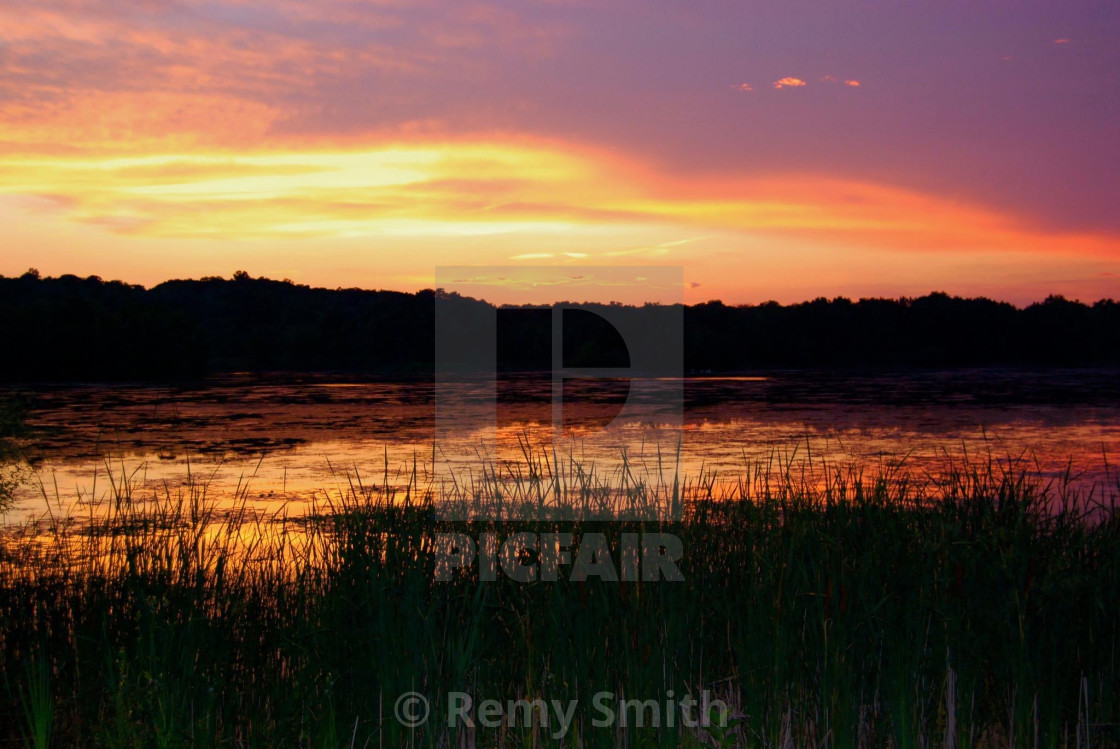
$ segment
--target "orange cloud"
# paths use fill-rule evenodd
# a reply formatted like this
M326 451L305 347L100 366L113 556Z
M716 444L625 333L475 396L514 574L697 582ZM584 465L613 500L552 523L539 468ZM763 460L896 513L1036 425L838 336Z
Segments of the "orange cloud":
M807 84L804 80L794 77L784 77L772 83L774 89L781 89L787 87L802 87Z
M844 79L843 81L832 75L826 75L820 78L821 82L834 84L842 82L845 85L851 87L860 87L860 81L853 79Z
M268 238L427 237L431 239L499 235L518 238L534 250L542 237L567 237L577 243L588 241L607 253L626 249L625 242L610 237L637 234L661 237L647 254L679 251L671 243L683 233L714 232L726 237L775 236L810 238L822 246L904 247L910 250L1049 250L1059 245L1069 252L1120 256L1115 238L1041 233L997 212L884 185L805 174L722 180L676 177L614 155L554 143L507 142L403 142L351 150L264 151L186 155L177 153L137 156L0 157L0 196L46 196L50 202L36 210L116 234L138 238L209 238L235 241ZM585 251L570 245L557 252Z
M747 92L751 92L754 90L752 85L748 83L742 83L734 87L735 88L740 91Z
M428 115L411 111L418 87L454 71L471 80L484 79L495 61L478 54L480 48L533 61L555 55L555 42L570 32L561 25L524 17L524 12L471 3L448 8L422 3L323 1L319 3L240 1L232 8L210 7L189 1L164 5L143 3L105 4L68 0L14 0L0 4L0 102L0 152L61 153L71 150L142 153L161 150L289 144L313 131L347 126L328 110L359 91L381 104L396 103L412 123ZM373 131L367 115L358 126Z

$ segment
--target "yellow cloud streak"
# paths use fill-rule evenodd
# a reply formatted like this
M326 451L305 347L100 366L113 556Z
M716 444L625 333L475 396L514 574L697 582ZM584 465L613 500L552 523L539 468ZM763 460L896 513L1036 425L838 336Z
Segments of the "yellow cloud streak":
M824 244L918 250L1037 250L1119 255L1116 237L1046 234L989 210L887 186L807 175L718 182L662 175L619 157L540 143L434 142L385 145L377 148L183 156L172 154L125 157L0 157L0 194L46 197L61 217L139 238L170 237L240 239L279 237L340 238L370 236L448 237L502 234L526 238L602 235L620 227L694 232L699 228L725 233L811 236Z

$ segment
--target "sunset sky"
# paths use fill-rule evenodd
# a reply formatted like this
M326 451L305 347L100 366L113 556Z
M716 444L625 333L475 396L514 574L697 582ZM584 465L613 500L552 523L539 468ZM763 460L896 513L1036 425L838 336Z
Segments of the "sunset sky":
M422 0L248 0L217 2L138 0L0 0L0 273L91 274L149 285L170 279L247 272L316 285L413 290L433 286L437 265L682 265L686 301L789 302L820 296L899 296L939 290L1026 303L1057 293L1087 301L1120 295L1120 5L1112 0L870 2L866 0L708 0L441 2Z

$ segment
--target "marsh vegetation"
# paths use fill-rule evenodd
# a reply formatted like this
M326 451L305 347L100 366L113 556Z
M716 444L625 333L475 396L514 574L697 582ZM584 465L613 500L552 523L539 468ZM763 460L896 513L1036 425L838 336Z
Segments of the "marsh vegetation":
M102 511L7 530L0 553L0 739L12 745L165 746L531 746L554 743L546 730L524 726L473 731L441 722L451 690L500 699L589 700L602 689L644 699L709 691L732 707L732 723L721 731L659 726L595 729L581 708L562 743L573 746L1008 746L1106 746L1120 740L1120 530L1115 487L1086 495L1028 477L1018 466L992 462L958 466L941 477L872 476L840 466L807 473L793 463L747 466L733 490L696 475L668 487L682 504L681 520L620 523L549 520L546 512L514 524L440 521L439 501L535 505L552 478L537 464L506 467L451 489L407 481L402 489L354 477L313 511L296 518L252 512L247 484L233 505L210 498L204 478L148 494L119 481ZM470 567L441 583L433 575L435 533L508 534L515 531L604 533L614 546L623 532L670 532L682 539L684 583L624 583L600 580L518 583L504 576L487 583ZM392 717L395 699L412 690L428 697L435 717L420 728L407 729ZM568 486L570 498L601 492L633 502L653 484L610 485L609 475L600 483Z

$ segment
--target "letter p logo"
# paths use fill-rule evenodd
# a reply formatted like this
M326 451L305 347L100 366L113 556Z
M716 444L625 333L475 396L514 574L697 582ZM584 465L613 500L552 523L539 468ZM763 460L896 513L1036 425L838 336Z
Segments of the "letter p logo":
M436 441L452 472L484 473L484 466L532 475L537 482L555 482L562 477L559 463L579 458L606 471L633 471L627 462L641 459L663 471L674 469L683 411L683 316L681 267L622 266L575 268L566 267L439 267L436 274L435 369ZM618 504L584 496L579 503L563 503L559 486L549 486L552 501L570 518L637 519L651 514L620 512ZM526 515L507 505L499 513L491 495L469 508L470 502L451 503L442 507L447 519L518 519ZM585 496L611 490L592 481L580 485ZM506 486L504 493L527 497L531 486ZM546 504L539 484L534 490L541 506Z

